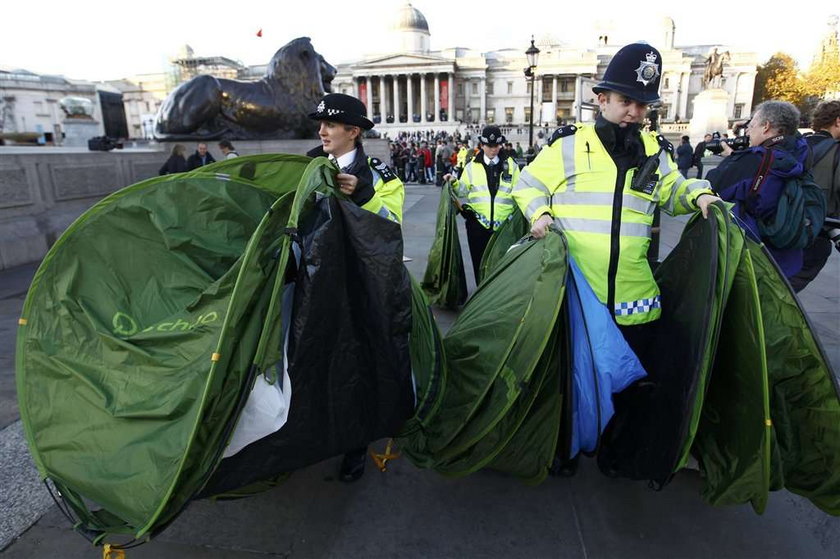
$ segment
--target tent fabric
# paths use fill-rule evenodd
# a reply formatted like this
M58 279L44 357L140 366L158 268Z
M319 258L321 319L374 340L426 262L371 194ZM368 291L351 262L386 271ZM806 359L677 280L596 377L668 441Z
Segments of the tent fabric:
M529 225L527 220L517 206L509 218L503 222L501 226L494 231L488 242L483 254L480 267L480 279L482 280L488 276L508 250L529 232Z
M467 284L458 232L456 203L457 199L449 186L444 186L441 191L436 220L436 232L427 260L427 265L421 285L431 304L445 308L456 309L467 300Z
M358 330L336 337L337 349L352 338L356 355L340 365L360 371L364 358L375 361L366 375L339 375L341 383L305 390L308 348L298 343L288 364L294 389L286 432L309 398L320 399L330 390L346 392L345 400L337 403L332 425L341 424L340 414L354 414L347 422L363 444L361 432L367 430L372 438L397 432L415 407L409 362L412 296L402 257L400 228L343 200L335 188L334 167L327 160L256 156L219 163L227 170L250 169L268 186L222 171L165 176L134 185L107 197L79 218L54 245L36 273L25 302L17 344L17 386L24 429L40 476L51 480L78 521L77 529L96 541L109 534L153 535L166 526L203 489L206 496L238 419L259 375L273 383L281 379L284 364L282 302L285 284L297 272L289 260L293 238L300 243L299 218L315 211L315 192L329 194L324 200L348 234L362 234L374 222L375 241L352 239L344 243L347 296L341 325ZM319 320L312 306L308 315L299 311L294 329L297 340L317 334ZM368 399L353 403L362 391L381 392L377 407L368 409ZM334 312L321 306L320 335L333 324ZM325 275L339 270L331 262L307 280L326 284ZM309 245L327 255L326 239L338 237L334 229ZM316 439L310 457L318 458L327 449ZM276 471L255 482L277 479ZM347 267L352 254L361 260ZM377 230L384 222L390 230Z
M402 262L402 238L399 224L375 216L351 203L328 197L320 200L301 228L302 255L295 282L294 306L289 345L289 368L296 405L291 408L286 427L256 442L220 464L202 494L224 493L285 471L291 471L366 445L370 441L397 434L414 409L414 398L408 345L411 326L411 294L408 274Z
M559 426L559 397L550 377L559 382L558 367L550 367L555 351L545 351L546 347L556 342L555 325L559 313L566 270L564 241L560 235L553 234L540 241L529 241L511 250L474 294L444 338L444 352L449 373L437 412L422 429L407 434L399 439L400 447L417 464L454 476L465 475L483 467L491 467L530 479L544 475L551 460ZM506 459L505 451L512 443L521 444L516 435L526 438L528 452L517 452L514 459ZM546 390L552 393L543 406L539 397Z
M576 456L580 451L591 453L597 449L600 436L614 413L613 394L622 391L632 383L646 376L646 372L618 329L609 310L600 302L581 271L570 255L568 277L566 283L567 307L569 314L573 386L572 397L571 446L568 458Z

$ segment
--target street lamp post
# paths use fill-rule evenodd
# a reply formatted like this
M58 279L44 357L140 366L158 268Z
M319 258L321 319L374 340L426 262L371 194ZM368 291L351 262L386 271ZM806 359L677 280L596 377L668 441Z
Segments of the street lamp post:
M525 76L530 78L531 89L530 94L529 134L529 147L533 153L533 133L534 117L533 113L534 107L534 93L535 71L537 64L540 51L535 45L533 35L532 35L530 47L525 52L528 64L528 67L524 69Z

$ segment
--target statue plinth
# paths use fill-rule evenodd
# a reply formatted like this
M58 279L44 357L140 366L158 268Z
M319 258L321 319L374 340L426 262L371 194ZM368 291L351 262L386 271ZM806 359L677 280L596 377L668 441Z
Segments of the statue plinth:
M729 100L729 94L725 89L716 88L704 90L693 99L693 114L689 124L689 135L691 144L694 145L703 140L705 134L710 134L714 132L726 133L728 129L727 111Z
M88 140L94 137L104 135L104 130L102 124L95 120L87 118L65 118L62 123L62 130L64 134L64 138L60 140L62 146L69 147L88 147Z

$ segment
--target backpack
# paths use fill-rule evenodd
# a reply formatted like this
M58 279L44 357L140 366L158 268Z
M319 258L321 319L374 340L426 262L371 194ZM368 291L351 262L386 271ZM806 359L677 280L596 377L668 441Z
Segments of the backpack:
M840 159L840 141L828 137L812 145L813 162L811 168L815 182L821 186L826 197L829 215L835 215L840 213L840 183L837 179L837 170Z
M826 216L826 200L821 188L814 181L809 169L798 176L787 178L775 212L771 217L764 219L756 217L760 235L766 243L779 249L803 249L810 246L821 230ZM769 172L774 156L769 148L765 153L750 194L757 195Z

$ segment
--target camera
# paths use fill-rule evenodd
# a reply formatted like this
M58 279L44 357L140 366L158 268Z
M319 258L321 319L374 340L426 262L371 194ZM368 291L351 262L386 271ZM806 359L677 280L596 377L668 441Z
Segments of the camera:
M726 143L733 151L737 151L745 149L749 147L750 143L749 137L745 135L738 135L733 138L721 138L720 132L714 132L712 135L712 140L706 144L705 149L716 155L722 153L723 149L722 144ZM743 130L745 126L740 127L736 127L734 131L737 134Z

